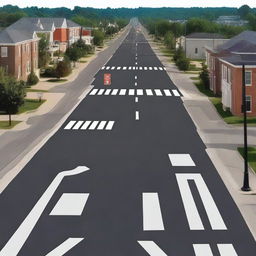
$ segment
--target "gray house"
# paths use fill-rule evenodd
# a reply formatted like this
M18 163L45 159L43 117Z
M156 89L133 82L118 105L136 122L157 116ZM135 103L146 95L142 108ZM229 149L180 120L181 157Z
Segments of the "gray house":
M187 58L196 59L205 59L206 57L205 51L205 47L210 47L215 48L220 45L224 44L229 39L225 39L225 37L219 34L213 33L192 33L192 34L185 36L187 37L180 38L179 45L184 49Z

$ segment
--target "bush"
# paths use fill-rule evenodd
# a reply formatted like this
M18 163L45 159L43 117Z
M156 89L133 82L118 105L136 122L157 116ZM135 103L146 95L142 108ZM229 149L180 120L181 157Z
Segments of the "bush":
M56 77L56 72L54 67L47 67L44 72L42 76L45 77Z
M34 72L31 72L28 77L27 80L27 85L29 86L36 85L39 81L39 79Z
M55 72L56 78L60 79L61 77L65 77L69 75L70 74L72 70L71 67L70 62L64 61L60 61L57 66Z
M189 68L190 63L189 59L185 57L182 57L178 59L176 63L176 64L180 70L185 71L187 71Z
M202 70L200 74L199 75L200 78L205 88L208 89L210 88L210 84L209 73L206 65L203 62L202 66Z
M98 30L93 30L93 37L94 37L93 39L94 45L98 46L102 46L104 41L104 33L102 31Z
M176 50L173 56L173 58L174 62L177 62L177 60L183 57L185 57L185 54L182 48L180 47L177 49Z

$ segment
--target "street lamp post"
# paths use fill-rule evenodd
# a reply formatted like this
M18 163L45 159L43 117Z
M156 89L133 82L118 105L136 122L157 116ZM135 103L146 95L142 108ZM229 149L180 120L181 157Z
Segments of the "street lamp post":
M245 71L245 66L243 63L242 70L242 108L244 120L243 119L244 123L244 172L243 187L240 189L243 191L247 191L247 192L251 190L249 184L248 162L248 153L247 134L247 115L246 96L246 90Z

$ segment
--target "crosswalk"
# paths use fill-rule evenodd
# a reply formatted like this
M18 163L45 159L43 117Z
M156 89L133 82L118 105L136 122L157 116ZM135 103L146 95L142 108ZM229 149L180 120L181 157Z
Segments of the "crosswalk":
M115 121L77 121L71 120L64 128L64 130L112 130L114 125Z
M171 97L171 96L178 97L182 97L182 94L176 89L92 89L89 95L94 96L155 96L162 97L160 96Z
M156 67L148 66L150 67L146 66L121 66L123 67L119 66L104 66L100 69L103 70L113 70L124 71L131 70L129 71L133 70L148 71L164 71L167 69L164 67Z

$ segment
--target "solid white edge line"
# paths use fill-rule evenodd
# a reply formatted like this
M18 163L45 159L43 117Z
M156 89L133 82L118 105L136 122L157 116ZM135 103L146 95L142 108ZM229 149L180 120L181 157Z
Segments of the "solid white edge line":
M168 255L164 253L157 244L153 241L138 241L138 242L150 256L166 256Z
M74 120L70 121L69 122L65 127L64 129L66 130L70 130L75 124L77 121L72 121Z
M79 243L83 240L85 239L83 238L69 238L66 240L61 244L53 250L46 255L47 256L63 256L65 254Z
M143 193L142 195L143 215L143 230L146 231L155 231L164 230L164 226L162 216L158 193Z

